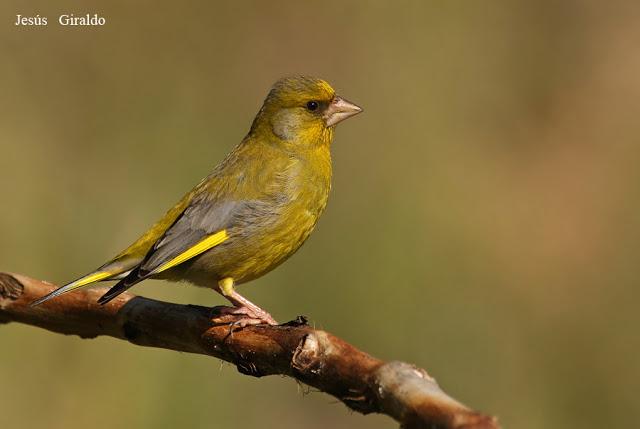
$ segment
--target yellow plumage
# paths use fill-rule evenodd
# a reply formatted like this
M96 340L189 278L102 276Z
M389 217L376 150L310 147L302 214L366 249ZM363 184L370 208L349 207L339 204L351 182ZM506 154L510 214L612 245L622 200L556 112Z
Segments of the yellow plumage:
M140 281L152 277L178 281L185 280L197 285L212 288L221 293L235 305L233 310L254 320L275 323L269 315L237 293L233 286L257 278L276 267L294 253L310 235L326 205L331 182L331 161L330 148L336 123L360 112L360 108L336 95L330 85L323 80L305 77L296 77L279 80L271 90L245 138L216 168L134 243L100 268L38 300L35 305L59 295L95 282L112 279L120 281L98 301L104 304Z

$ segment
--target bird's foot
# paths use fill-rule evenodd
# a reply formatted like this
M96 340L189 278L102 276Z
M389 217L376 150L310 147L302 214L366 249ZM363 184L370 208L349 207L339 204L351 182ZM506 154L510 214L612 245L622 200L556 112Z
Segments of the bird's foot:
M231 324L233 328L243 328L247 326L267 324L273 326L278 325L274 318L267 312L258 307L241 306L237 307L223 306L217 306L212 309L211 315L213 320L217 322Z

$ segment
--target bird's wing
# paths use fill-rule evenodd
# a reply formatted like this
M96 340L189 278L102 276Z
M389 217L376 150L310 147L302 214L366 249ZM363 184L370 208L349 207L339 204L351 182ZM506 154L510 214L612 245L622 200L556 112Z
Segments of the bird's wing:
M190 205L177 220L153 246L139 267L140 274L147 276L159 273L179 264L221 243L227 239L227 233L226 228L230 226L236 213L246 204L241 201L221 201L201 199Z
M141 263L124 278L109 290L98 302L104 304L140 281L180 264L226 241L228 237L227 228L231 225L236 214L246 207L247 201L222 201L203 198L197 198L190 204L165 233L151 248Z

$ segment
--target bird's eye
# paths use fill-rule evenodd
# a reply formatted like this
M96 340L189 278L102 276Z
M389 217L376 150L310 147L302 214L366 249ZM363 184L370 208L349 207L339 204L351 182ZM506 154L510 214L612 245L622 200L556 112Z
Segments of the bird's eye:
M310 101L308 102L307 102L306 106L308 110L313 111L317 110L319 106L318 102L314 101Z

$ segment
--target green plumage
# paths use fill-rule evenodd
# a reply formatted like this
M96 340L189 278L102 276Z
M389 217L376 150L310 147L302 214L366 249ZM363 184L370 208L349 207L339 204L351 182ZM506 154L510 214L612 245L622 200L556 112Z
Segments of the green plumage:
M283 79L275 84L256 117L247 136L215 169L135 242L113 259L94 272L55 291L37 303L82 286L99 273L106 273L98 280L122 279L101 301L106 302L139 281L149 277L188 282L218 290L219 281L230 278L237 285L261 276L282 263L302 245L314 228L327 203L332 174L330 148L335 122L360 111L358 107L339 98L327 83L318 79L299 77ZM212 235L226 230L226 239L213 247L177 265L158 273L154 271Z

